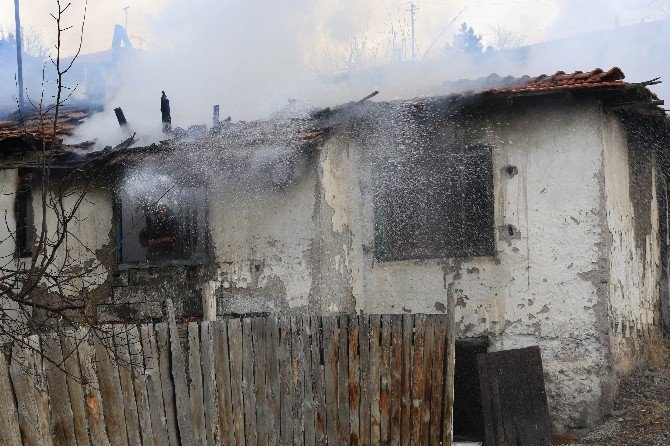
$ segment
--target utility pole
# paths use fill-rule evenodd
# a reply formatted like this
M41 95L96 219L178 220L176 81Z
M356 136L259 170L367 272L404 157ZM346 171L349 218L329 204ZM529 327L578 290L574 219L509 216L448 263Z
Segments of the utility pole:
M18 93L19 109L24 108L24 92L22 66L22 34L20 20L19 4L19 0L14 0L15 7L16 37L17 59L17 69Z
M409 10L411 17L411 40L412 54L412 58L413 62L416 58L415 45L415 14L418 9L414 3L410 2Z
M128 30L128 12L129 6L127 6L123 8L123 9L125 13L125 27L126 33Z

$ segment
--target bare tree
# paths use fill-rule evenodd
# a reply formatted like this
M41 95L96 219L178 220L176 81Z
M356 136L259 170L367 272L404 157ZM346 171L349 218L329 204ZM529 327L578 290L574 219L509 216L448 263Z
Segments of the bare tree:
M88 286L103 274L100 262L75 228L87 217L83 210L88 203L88 196L107 166L101 157L93 156L69 169L56 169L55 156L62 148L62 142L59 138L59 126L63 108L76 89L65 84L65 78L74 65L81 51L86 20L87 0L84 5L78 47L73 57L64 58L62 54L63 35L74 27L65 25L65 17L72 4L56 0L57 10L52 16L56 26L56 42L53 55L49 57L55 74L55 95L50 99L45 92L46 66L43 70L43 85L39 99L28 96L30 108L17 110L22 123L29 118L38 124L38 135L29 143L36 158L30 169L34 182L28 193L33 199L34 226L23 228L33 233L30 258L19 258L13 248L17 243L16 229L23 223L17 221L15 229L12 216L5 209L5 228L8 235L0 241L0 301L0 337L14 341L23 347L34 348L27 340L28 335L86 325L99 337L110 335L98 330L94 312L95 302L87 292Z
M524 40L524 36L515 34L510 30L499 25L492 28L492 35L493 39L492 44L493 48L498 51L502 51L511 49L516 48L522 45Z

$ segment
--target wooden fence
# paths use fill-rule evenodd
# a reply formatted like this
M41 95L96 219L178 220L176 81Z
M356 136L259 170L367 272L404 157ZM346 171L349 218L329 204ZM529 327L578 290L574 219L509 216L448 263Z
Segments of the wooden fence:
M294 317L272 316L186 324L182 326L167 323L105 327L106 336L94 336L85 329L65 335L30 338L34 349L14 347L9 362L0 354L0 444L5 445L261 445L375 445L380 444L451 445L453 385L453 326L446 315L356 315L325 317Z

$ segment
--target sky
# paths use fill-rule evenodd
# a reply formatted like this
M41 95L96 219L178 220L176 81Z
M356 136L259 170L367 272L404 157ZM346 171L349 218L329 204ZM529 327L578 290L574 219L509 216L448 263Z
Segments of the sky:
M495 40L494 28L502 28L513 33L524 43L529 44L555 37L560 37L591 30L613 27L617 15L621 25L658 18L660 0L631 0L618 2L595 0L584 2L569 0L456 0L447 1L430 0L416 0L415 30L417 51L428 48L431 42L442 35L448 40L454 33L458 23L466 20L482 37L486 45ZM174 45L182 36L168 35L159 26L167 18L177 2L173 0L90 0L87 6L82 54L110 49L114 24L126 24L124 7L128 6L128 30L134 46L146 49L164 49ZM321 21L324 38L313 43L312 51L320 51L329 45L328 38L349 38L353 36L366 37L370 43L384 38L390 27L409 29L409 2L393 0L371 0L339 1L330 0L319 2L321 6L305 13ZM56 0L23 0L21 7L23 29L36 29L51 47L55 41L54 23L49 13L56 11ZM73 0L66 16L66 24L75 26L65 34L63 49L66 54L73 54L79 46L79 29L84 10L84 0ZM0 3L0 24L5 32L14 29L14 1L5 0ZM293 14L300 15L304 5L282 2L286 8L297 7ZM188 1L189 7L196 8L201 0ZM260 7L257 14L263 14L264 8ZM455 17L456 23L447 28ZM211 37L216 38L215 29Z

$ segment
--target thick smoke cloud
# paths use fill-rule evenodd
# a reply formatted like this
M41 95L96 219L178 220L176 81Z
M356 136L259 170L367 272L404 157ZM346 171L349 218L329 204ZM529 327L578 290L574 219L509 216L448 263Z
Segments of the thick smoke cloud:
M380 90L379 100L456 92L463 85L444 82L467 78L474 79L494 73L516 76L620 66L631 81L643 81L668 73L670 61L663 49L670 36L670 25L666 18L670 12L670 1L555 1L561 9L543 36L547 43L471 56L448 57L439 49L415 62L403 61L402 52L407 56L407 23L388 23L385 29L370 29L368 19L381 6L370 2L331 2L324 0L290 0L282 2L201 0L197 2L171 2L154 20L154 38L163 44L161 49L136 53L119 62L117 73L108 79L107 111L89 120L75 139L98 139L101 144L117 144L124 136L116 124L112 109L121 105L134 130L148 142L160 137L159 97L163 89L171 99L174 126L211 123L211 106L220 103L222 118L230 115L235 120L264 118L280 111L298 113L308 107L324 107L360 98L374 90ZM444 35L448 41L458 28L458 23ZM525 27L517 25L513 32L523 36ZM661 95L670 97L670 92L661 87L656 89ZM467 8L457 21L469 21ZM523 8L516 2L511 2L509 8ZM427 42L419 42L419 48L427 48ZM640 16L647 22L639 24Z

